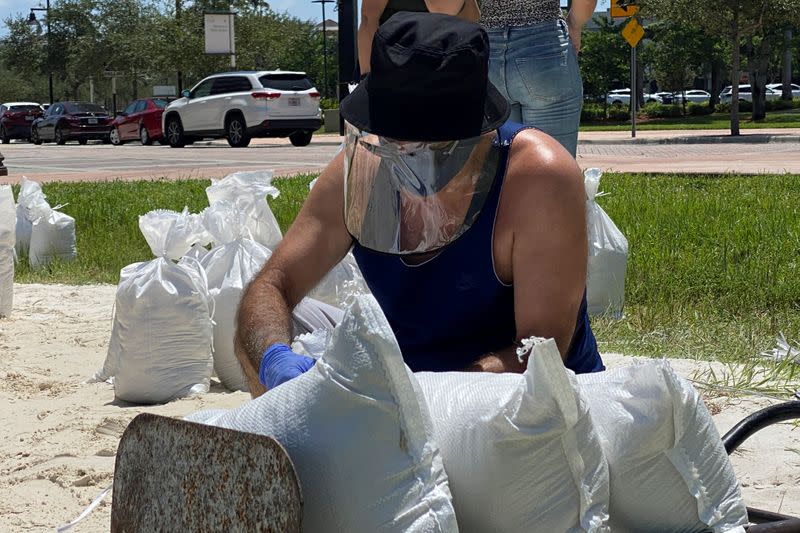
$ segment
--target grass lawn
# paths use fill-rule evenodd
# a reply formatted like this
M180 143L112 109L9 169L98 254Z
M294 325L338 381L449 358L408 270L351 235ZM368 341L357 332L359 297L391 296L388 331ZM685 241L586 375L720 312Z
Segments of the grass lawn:
M695 357L735 362L751 360L753 355L775 346L775 336L782 331L795 345L800 338L800 176L734 176L606 174L600 188L610 194L598 200L626 235L630 244L625 313L623 320L592 319L602 351L619 351L632 354ZM52 203L68 204L62 210L76 218L79 259L73 264L55 264L34 273L24 263L17 266L17 282L117 283L120 267L151 258L151 253L138 228L138 216L154 208L202 210L207 204L204 190L209 180L48 184L42 187ZM284 231L302 205L312 174L293 179L279 179L274 182L282 193L271 205Z
M678 118L650 119L637 119L637 130L651 130L674 129L683 130L706 129L730 129L730 114L715 113L707 116L689 116ZM740 129L780 128L800 128L800 109L767 112L765 120L754 122L750 120L750 113L740 113ZM598 124L588 123L581 124L580 131L625 131L630 130L630 121L619 123Z

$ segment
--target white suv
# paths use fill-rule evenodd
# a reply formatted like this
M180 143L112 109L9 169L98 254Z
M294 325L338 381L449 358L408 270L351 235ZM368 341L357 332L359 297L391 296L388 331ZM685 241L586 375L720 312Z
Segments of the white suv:
M606 97L607 103L611 105L630 105L630 91L629 87L624 89L610 90ZM645 103L650 103L654 102L659 103L663 103L662 97L656 94L643 93L643 96Z
M313 132L322 125L322 115L319 105L320 94L305 73L284 71L244 71L218 74L205 78L191 89L182 92L182 97L170 103L163 113L162 122L164 136L171 147L182 147L200 138L226 138L231 147L247 147L252 137L288 137L294 146L305 146L310 143Z

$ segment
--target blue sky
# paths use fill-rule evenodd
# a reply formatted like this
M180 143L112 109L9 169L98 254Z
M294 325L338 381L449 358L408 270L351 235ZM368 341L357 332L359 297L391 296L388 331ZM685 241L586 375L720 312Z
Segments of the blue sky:
M321 9L320 4L311 2L311 0L268 0L273 10L277 12L286 12L299 18L317 21L321 21ZM21 14L27 16L31 7L45 5L44 0L0 0L0 21L12 16ZM337 13L333 11L334 3L326 4L326 17L335 20ZM608 6L608 0L598 0L597 10L606 10ZM7 34L5 25L0 22L0 36ZM566 5L566 0L561 0L562 4Z

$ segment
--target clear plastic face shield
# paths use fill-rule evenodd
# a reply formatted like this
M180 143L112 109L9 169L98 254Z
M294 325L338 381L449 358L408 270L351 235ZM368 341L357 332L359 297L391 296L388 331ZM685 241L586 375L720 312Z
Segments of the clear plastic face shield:
M364 132L346 122L344 175L345 193L345 221L348 231L362 246L379 252L402 255L434 251L452 243L472 226L482 209L495 178L499 157L495 131L467 139L437 142L415 142L397 141Z

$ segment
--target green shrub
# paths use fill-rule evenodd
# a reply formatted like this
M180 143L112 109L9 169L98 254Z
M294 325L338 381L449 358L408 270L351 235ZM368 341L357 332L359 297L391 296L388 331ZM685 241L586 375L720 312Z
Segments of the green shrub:
M658 103L646 103L642 110L643 114L650 118L673 118L682 116L682 108L678 105L666 105Z
M731 107L730 103L719 103L716 108L716 111L720 113L731 113ZM752 103L745 101L739 101L739 112L752 112Z
M714 109L707 104L703 103L688 102L687 105L687 114L691 116L703 116L711 114L714 112Z
M630 110L628 106L608 106L608 120L613 121L624 121L630 118Z
M605 119L605 113L603 104L591 103L584 103L581 112L581 122L596 122L601 121Z
M319 107L324 110L333 109L338 109L339 105L337 99L333 98L322 98L321 97Z
M766 110L770 111L775 110L779 110L792 109L794 106L794 102L790 100L783 100L780 99L776 100L770 100L766 101Z

